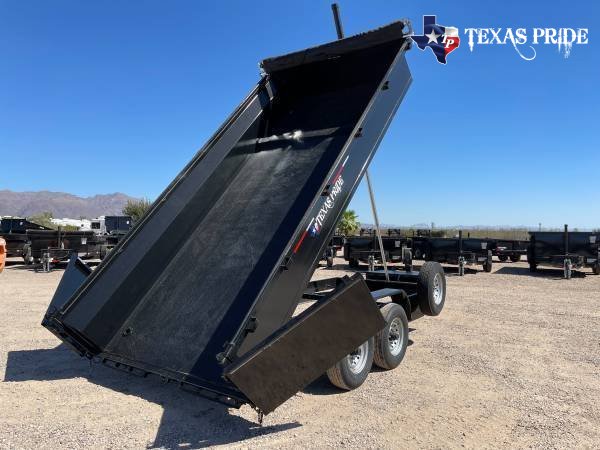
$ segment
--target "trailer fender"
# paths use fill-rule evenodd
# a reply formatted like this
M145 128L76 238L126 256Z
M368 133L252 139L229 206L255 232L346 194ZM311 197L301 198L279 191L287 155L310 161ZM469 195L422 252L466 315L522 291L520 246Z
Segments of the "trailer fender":
M413 309L407 293L403 290L400 294L394 295L391 298L392 302L402 307L406 314L408 321L414 320L412 318Z
M266 414L270 412L297 392L316 379L387 325L373 299L361 274L357 274L327 299L317 303L299 315L252 350L240 361L225 368L225 376L258 408Z

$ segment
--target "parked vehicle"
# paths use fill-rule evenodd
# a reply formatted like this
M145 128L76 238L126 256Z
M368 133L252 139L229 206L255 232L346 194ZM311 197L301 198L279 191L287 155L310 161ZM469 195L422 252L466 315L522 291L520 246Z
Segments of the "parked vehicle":
M125 235L132 227L133 222L131 216L103 216L92 220L90 226L94 233L100 235Z
M554 232L534 231L530 232L530 241L527 256L531 273L537 271L539 266L556 267L563 268L565 279L571 279L573 269L577 269L587 267L591 268L594 274L600 274L600 232L570 232L566 224L563 232Z
M408 322L426 314L439 315L445 302L445 279L440 265L430 261L418 272L375 272L308 284L314 270L412 79L404 56L411 39L403 31L409 23L402 21L359 35L261 62L263 79L151 207L147 214L92 273L82 260L72 257L42 324L83 355L134 374L154 374L211 399L236 407L247 402L263 414L271 411L326 371L332 383L346 390L358 387L368 375L372 362L388 369L400 363L408 344ZM311 307L291 318L301 300L316 301Z
M94 233L102 238L104 243L99 254L100 259L104 259L109 252L113 250L116 246L127 234L131 229L133 225L133 221L131 216L102 216L99 218L91 221L91 228Z
M65 261L69 259L69 256L72 252L86 259L100 258L105 251L105 239L96 235L91 231L63 231L59 226L59 230L37 230L29 229L26 233L27 242L24 246L23 251L23 259L26 264L36 264L41 263L43 258L51 261Z
M460 230L458 238L420 237L414 237L411 239L412 245L412 254L414 259L418 259L458 265L459 271L459 275L464 275L464 268L468 265L482 265L484 271L491 272L493 264L492 261L492 253L496 246L496 241L492 239L470 238L463 238Z
M381 252L378 240L375 235L370 235L366 236L350 236L345 239L344 246L344 258L348 263L349 267L355 269L359 269L360 263L371 264L375 262L381 262ZM405 256L406 248L410 247L410 241L408 238L400 237L382 236L383 249L386 261L393 262L402 262Z
M25 218L13 217L3 217L0 222L0 235L6 242L6 257L24 257L24 249L27 241L26 231L30 229L35 230L50 230L52 229L30 221Z
M509 260L513 262L519 262L523 256L526 256L529 243L529 241L525 240L496 240L496 246L492 253L495 256L502 262L505 262Z

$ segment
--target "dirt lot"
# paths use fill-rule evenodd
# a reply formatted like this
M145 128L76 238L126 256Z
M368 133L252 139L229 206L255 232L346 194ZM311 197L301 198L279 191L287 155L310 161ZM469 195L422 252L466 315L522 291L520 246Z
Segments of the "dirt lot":
M191 448L222 445L231 447L478 448L597 448L600 444L600 277L587 274L567 281L555 270L531 277L525 264L495 264L494 273L470 272L462 278L449 271L446 309L438 318L425 318L411 323L410 346L402 366L392 372L373 370L366 383L356 391L343 393L329 386L325 379L318 380L266 418L262 428L256 424L256 413L248 406L236 411L178 390L155 379L142 379L85 361L66 349L39 323L63 271L39 274L12 263L0 276L0 448ZM314 277L330 277L341 271L320 268ZM344 269L341 259L335 269Z

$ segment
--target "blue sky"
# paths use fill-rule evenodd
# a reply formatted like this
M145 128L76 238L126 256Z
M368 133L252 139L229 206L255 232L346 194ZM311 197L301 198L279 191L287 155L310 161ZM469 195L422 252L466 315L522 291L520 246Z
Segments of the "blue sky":
M255 84L259 77L257 63L262 59L335 39L329 1L185 1L95 2L3 1L0 7L0 189L65 191L84 196L118 191L137 196L156 197ZM437 14L437 23L461 29L461 44L442 67L428 48L424 53L415 47L408 55L414 81L371 166L381 222L402 225L434 222L438 225L530 225L559 226L566 222L578 227L600 227L600 147L598 143L600 59L595 33L600 14L598 2L576 1L431 2L401 0L339 2L347 36L405 17L412 20L416 33L421 33L422 14ZM589 28L589 45L574 46L568 60L552 45L537 45L537 59L524 62L510 44L468 47L463 30L468 27L552 27ZM363 184L352 202L362 221L371 222L367 192Z

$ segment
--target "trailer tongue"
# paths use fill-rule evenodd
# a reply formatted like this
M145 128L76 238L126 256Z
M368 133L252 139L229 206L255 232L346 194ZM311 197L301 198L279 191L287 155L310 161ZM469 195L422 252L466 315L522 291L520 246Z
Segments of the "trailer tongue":
M157 374L208 397L237 407L245 402L268 413L387 325L362 276L338 280L334 288L314 294L320 301L298 317L291 318L340 218L412 80L404 57L410 40L404 33L407 22L396 22L380 29L262 62L263 77L255 88L150 208L149 213L93 272L73 257L42 323L81 354L133 372Z

